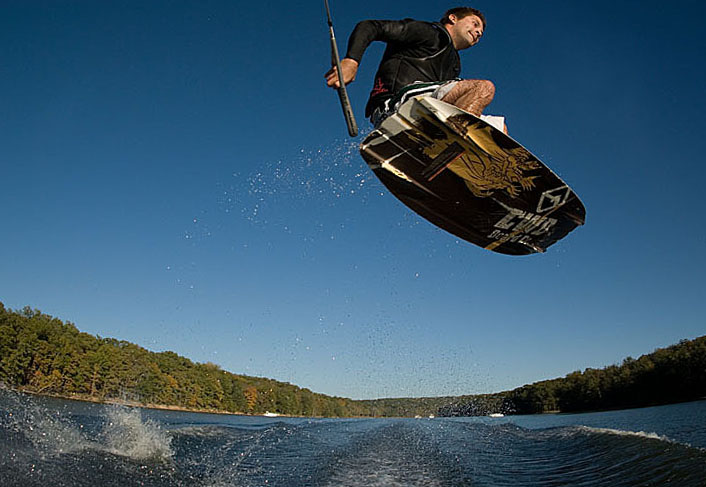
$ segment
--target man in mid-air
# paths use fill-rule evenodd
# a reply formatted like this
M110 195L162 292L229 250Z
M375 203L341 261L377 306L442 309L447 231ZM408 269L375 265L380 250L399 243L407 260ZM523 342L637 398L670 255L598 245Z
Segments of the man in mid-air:
M345 84L352 82L355 78L363 53L373 41L382 41L387 44L366 108L365 114L375 127L397 110L402 103L412 96L427 95L458 107L479 117L494 97L495 89L494 84L487 80L459 79L461 68L458 51L472 47L480 41L486 26L485 16L479 11L470 7L458 7L447 10L439 24L408 19L398 21L368 20L358 23L350 37L346 57L340 61ZM338 88L340 84L336 69L332 68L325 75L329 87ZM502 130L506 130L503 117L482 116L491 124Z

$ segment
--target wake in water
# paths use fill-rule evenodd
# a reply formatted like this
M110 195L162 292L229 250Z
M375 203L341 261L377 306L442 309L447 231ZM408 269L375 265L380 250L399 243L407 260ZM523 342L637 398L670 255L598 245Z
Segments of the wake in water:
M12 394L0 399L3 413L0 431L0 485L7 486L120 486L129 485L217 487L224 486L508 486L535 487L568 485L575 486L702 486L706 473L706 453L657 434L578 426L525 429L513 424L480 419L431 419L337 420L277 419L159 412L52 401L41 405L36 399Z
M80 453L89 450L121 456L135 461L152 460L167 462L171 459L173 453L170 446L171 438L159 425L149 420L143 420L140 409L115 406L105 407L104 415L100 421L81 422L81 418L63 414L59 411L50 411L36 406L22 407L21 397L16 395L16 402L20 407L9 413L3 427L30 442L34 448L45 456Z
M37 405L32 398L11 393L2 393L3 415L0 424L0 454L2 458L0 462L0 485L6 486L53 485L116 485L111 478L115 474L124 481L124 474L135 468L148 476L154 475L165 478L173 472L173 452L171 446L171 436L157 423L144 419L140 409L114 406L83 405L88 410L100 409L100 416L70 413Z

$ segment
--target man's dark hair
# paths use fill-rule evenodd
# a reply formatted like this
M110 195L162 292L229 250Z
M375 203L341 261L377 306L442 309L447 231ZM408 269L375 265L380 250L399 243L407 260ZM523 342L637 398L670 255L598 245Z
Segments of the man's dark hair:
M457 7L448 10L444 15L440 21L443 24L450 24L449 16L454 15L460 19L472 15L478 16L481 19L483 26L484 31L486 27L486 20L483 14L478 10L474 8L468 7Z

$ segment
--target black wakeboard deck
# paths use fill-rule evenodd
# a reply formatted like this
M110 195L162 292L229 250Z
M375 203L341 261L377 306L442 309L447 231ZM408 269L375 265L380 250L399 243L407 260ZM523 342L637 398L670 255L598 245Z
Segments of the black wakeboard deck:
M365 161L390 192L418 214L443 229L469 242L496 252L512 255L524 255L543 251L585 222L585 208L572 189L531 153L507 135L484 121L456 107L430 97L420 96L406 101L395 114L389 117L361 143L360 152Z

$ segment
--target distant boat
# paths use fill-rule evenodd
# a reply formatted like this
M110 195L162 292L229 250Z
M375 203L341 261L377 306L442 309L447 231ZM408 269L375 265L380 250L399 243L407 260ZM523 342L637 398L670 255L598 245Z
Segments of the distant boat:
M492 418L499 418L504 417L504 414L500 413L492 413L488 415L488 416Z
M279 414L266 411L264 414L265 417L278 417L279 415Z
M429 419L434 419L435 417L432 413L430 416L429 414Z

